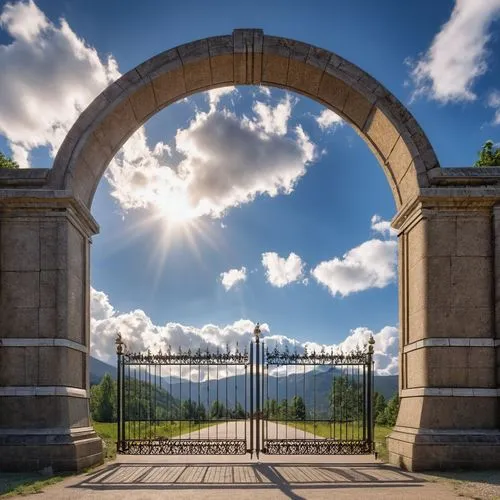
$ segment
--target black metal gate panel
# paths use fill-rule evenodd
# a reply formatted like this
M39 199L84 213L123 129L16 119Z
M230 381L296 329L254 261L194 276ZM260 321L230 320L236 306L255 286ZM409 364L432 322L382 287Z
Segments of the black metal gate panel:
M374 453L372 404L373 384L373 339L364 347L347 354L328 352L291 351L286 347L269 349L260 339L260 329L258 323L248 350L202 351L182 351L153 354L125 352L121 336L117 336L117 451L124 454L206 455L235 454L317 455L345 455Z
M263 453L277 455L348 455L373 453L373 420L372 405L373 383L373 338L363 349L359 348L348 354L320 351L290 352L289 348L268 350L263 343L256 343L256 348L260 353L261 365L257 364L257 372L262 369L262 401L256 396L260 406L256 412L261 420L261 435L257 435L256 449Z
M118 370L117 379L117 453L139 455L154 454L177 455L201 455L246 454L249 440L247 418L249 356L247 351L231 350L212 352L207 351L182 351L153 354L131 353L124 351L120 335L117 339Z

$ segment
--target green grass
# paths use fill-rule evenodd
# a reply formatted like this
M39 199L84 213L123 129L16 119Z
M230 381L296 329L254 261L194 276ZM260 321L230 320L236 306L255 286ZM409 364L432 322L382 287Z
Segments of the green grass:
M291 426L296 428L324 438L347 439L362 439L362 428L357 422L339 423L334 424L329 422L286 422ZM386 445L386 436L392 431L391 427L375 425L375 434L374 438L375 444L375 450L382 461L388 462L388 451Z
M37 474L7 473L0 473L0 498L10 498L16 496L24 496L42 492L45 487L59 482L69 476L67 475L58 475L47 477Z
M140 434L138 423L136 424L135 429L133 424L126 424L127 434L127 438L132 439L141 437L164 438L173 438L189 432L196 432L204 428L221 423L219 422L191 422L169 421L153 427L149 423L141 422ZM93 426L98 435L102 438L105 444L105 460L109 460L115 458L116 454L117 428L117 424L113 423L93 422Z

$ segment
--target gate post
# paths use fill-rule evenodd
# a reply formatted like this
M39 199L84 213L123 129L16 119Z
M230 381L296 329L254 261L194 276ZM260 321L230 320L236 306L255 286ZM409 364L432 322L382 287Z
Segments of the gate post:
M120 453L123 449L123 444L122 444L124 437L122 434L123 410L123 390L122 392L123 384L122 376L123 358L123 346L124 344L120 333L118 333L115 342L116 346L117 362L117 444L116 442L117 449L117 453Z
M259 458L260 448L261 448L260 437L260 371L260 345L259 340L261 333L260 327L259 323L257 323L254 330L255 342L256 378L255 376L256 392L255 390L256 415L255 419L256 431L255 450L257 459Z
M0 469L4 471L39 470L50 466L55 471L77 471L102 462L102 441L91 426L89 411L90 279L90 237L98 232L98 227L87 208L67 191L26 189L0 192Z
M500 399L496 374L498 361L495 357L495 326L496 322L494 302L499 293L495 286L495 271L500 265L495 259L495 210L493 206L497 198L497 190L482 186L465 188L452 186L430 188L427 197L419 199L397 215L392 224L399 229L400 372L400 407L396 425L388 438L389 459L394 464L410 470L499 467L500 461Z
M369 445L369 450L371 454L374 450L373 431L374 426L373 417L373 360L374 346L375 342L372 335L368 341L367 364L367 414L366 419L368 426L367 433L367 437Z

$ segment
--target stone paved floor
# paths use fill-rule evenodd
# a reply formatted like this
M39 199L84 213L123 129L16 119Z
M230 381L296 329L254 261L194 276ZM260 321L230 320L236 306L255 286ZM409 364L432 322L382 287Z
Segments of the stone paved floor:
M37 500L157 499L162 498L177 500L212 499L224 500L289 499L295 500L345 498L363 499L382 498L441 500L464 498L456 493L449 482L428 482L420 476L403 472L382 464L353 463L349 464L331 463L323 457L324 463L311 463L253 462L234 464L226 459L226 463L200 463L190 464L182 460L190 457L177 457L178 462L169 464L148 463L140 459L133 463L117 463L109 464L91 473L70 478L61 483L45 488L44 492L37 495Z
M37 500L51 500L150 499L163 498L176 500L213 499L222 500L291 499L295 500L345 498L364 499L381 498L440 500L471 498L494 498L494 496L482 496L457 489L456 483L418 474L413 474L376 462L372 456L270 456L261 454L259 459L247 455L227 456L119 456L115 462L107 464L89 473L71 477L61 483L44 488L44 492L37 494ZM244 423L240 423L240 427L221 426L182 436L203 439L216 437L230 439L244 436ZM295 437L295 430L282 426L269 433L269 437ZM313 437L298 430L297 438Z

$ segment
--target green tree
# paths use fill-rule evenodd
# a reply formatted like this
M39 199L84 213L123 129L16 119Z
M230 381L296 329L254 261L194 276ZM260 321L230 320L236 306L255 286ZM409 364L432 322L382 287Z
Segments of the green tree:
M352 421L360 418L363 406L363 398L362 387L346 375L334 377L332 384L329 398L331 418L336 421Z
M278 412L279 418L282 419L287 419L289 418L289 414L288 401L284 398L279 405Z
M19 165L14 161L8 157L6 156L0 151L0 168L11 169L18 169Z
M237 402L233 413L233 417L237 419L242 419L246 418L246 415L241 403Z
M387 405L385 398L381 393L375 392L373 398L373 412L374 418L376 422L380 415L382 415Z
M93 419L100 422L112 422L116 421L117 414L116 409L116 383L111 377L109 373L106 373L99 384L92 387L91 390L91 414Z
M399 409L399 397L396 393L388 402L386 407L383 412L379 416L376 421L377 424L385 426L392 427L396 424L396 421Z
M306 409L304 401L302 397L295 395L292 400L290 410L290 418L294 420L305 420L306 413Z
M181 405L181 418L185 420L196 420L198 413L198 408L196 403L190 399L188 400L184 400Z
M473 166L477 167L487 167L500 166L500 148L494 148L494 143L490 140L486 141L481 150L478 154L478 159Z
M212 404L210 410L210 418L213 419L220 419L224 418L227 414L227 412L223 404L217 400L214 400Z

